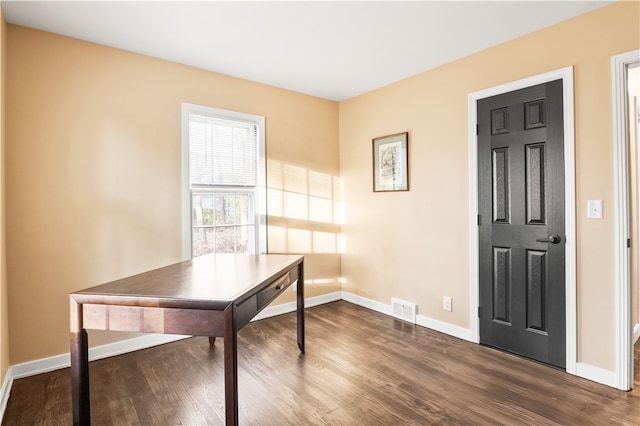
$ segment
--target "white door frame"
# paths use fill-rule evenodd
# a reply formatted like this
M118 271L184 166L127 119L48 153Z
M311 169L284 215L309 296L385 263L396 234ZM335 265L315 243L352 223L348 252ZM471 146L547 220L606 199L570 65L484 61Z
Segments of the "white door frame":
M565 259L566 313L566 372L576 375L577 356L576 285L576 220L575 207L574 100L573 69L572 66L472 93L468 95L468 132L469 154L469 195L470 283L470 332L472 340L479 343L479 324L477 311L479 304L479 241L477 220L478 208L478 196L477 137L476 133L477 119L477 100L560 79L563 81L563 109L565 180L565 226L566 244Z
M640 61L640 49L611 57L612 96L613 163L614 179L614 229L615 264L616 352L616 368L615 385L618 389L625 390L631 389L633 381L633 344L634 340L632 322L632 303L630 251L627 245L627 238L637 238L631 235L630 225L629 174L629 155L628 144L629 140L628 129L626 68L628 64Z

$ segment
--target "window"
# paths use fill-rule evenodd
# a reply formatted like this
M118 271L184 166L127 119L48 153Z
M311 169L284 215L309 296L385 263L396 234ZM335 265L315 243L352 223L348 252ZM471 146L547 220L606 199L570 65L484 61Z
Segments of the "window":
M228 253L249 254L266 252L266 215L264 137L264 117L205 107L185 103L182 107L183 149L183 254L186 259L210 253Z

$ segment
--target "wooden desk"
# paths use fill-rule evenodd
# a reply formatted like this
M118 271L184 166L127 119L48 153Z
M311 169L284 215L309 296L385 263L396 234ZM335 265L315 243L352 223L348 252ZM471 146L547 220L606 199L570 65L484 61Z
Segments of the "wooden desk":
M297 280L297 344L304 353L304 285L303 256L291 255L216 255L204 256L70 294L70 339L73 415L74 425L90 424L89 378L87 329L173 334L184 334L224 338L225 393L226 425L238 425L237 360L237 332L275 298Z

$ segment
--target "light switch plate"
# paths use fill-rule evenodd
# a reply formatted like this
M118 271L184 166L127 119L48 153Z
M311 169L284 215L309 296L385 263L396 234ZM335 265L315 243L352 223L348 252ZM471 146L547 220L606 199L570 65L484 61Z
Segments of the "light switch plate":
M603 200L588 200L587 205L587 218L594 219L603 219Z

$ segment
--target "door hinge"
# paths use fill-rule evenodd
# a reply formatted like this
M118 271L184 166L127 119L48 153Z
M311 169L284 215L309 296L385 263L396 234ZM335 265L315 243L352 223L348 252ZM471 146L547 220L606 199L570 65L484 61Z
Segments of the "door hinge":
M478 306L478 318L481 318L482 316L482 315L481 312L482 314L481 308L482 307Z
M476 127L476 135L479 135L479 124L477 124Z
M477 225L480 226L481 222L481 216L479 215L477 215Z
M627 238L627 248L631 248L631 239L629 238Z

